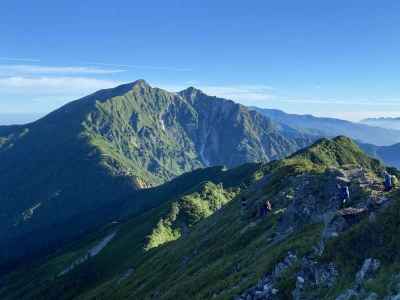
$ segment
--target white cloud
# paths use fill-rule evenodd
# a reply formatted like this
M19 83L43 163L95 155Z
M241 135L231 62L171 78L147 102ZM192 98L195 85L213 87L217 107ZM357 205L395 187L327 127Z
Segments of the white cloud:
M329 98L325 99L282 99L278 101L283 103L304 104L315 104L328 105L333 104L344 105L348 105L355 106L353 105L378 106L400 106L400 99L384 99L380 100L376 99L363 99L357 100L349 99L351 100L330 99Z
M332 112L326 111L315 113L316 116L323 117L329 117L342 119L349 120L354 122L358 122L363 119L367 118L382 117L399 117L400 115L400 110L394 110L392 111L378 111L380 112L374 111L352 111Z
M18 58L4 57L0 57L0 60L7 61L11 61L28 62L40 62L40 60L39 59L25 58Z
M100 89L113 87L122 83L118 81L81 77L26 77L16 76L14 77L10 77L0 78L0 93L8 95L24 95L37 97L42 95L47 96L52 95L69 97L70 96L82 96Z
M0 78L0 113L47 113L71 101L82 97L101 89L110 88L122 84L122 82L111 80L107 80L84 77L31 77L13 76L15 77Z
M2 64L4 65L0 65L0 75L5 76L25 75L34 74L109 74L125 72L125 70L121 69L109 69L92 67L70 66L53 66L31 65L25 65L21 64L17 65L6 65Z
M102 66L113 67L123 68L134 69L159 70L157 71L167 71L188 72L193 70L191 68L177 67L164 66L144 65L139 65L119 64L115 64L96 62L86 62L85 64Z

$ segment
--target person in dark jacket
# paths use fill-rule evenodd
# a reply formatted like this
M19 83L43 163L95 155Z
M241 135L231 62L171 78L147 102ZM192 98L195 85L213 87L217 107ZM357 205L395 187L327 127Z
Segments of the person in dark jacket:
M242 197L241 200L241 213L242 217L245 217L247 210L247 199L244 197Z
M260 210L260 217L264 217L265 216L272 211L272 206L269 200L266 201L261 205Z
M343 184L345 185L338 185L339 190L340 206L342 208L343 208L347 207L350 201L350 192L349 188L347 184Z
M385 191L391 191L393 187L392 177L386 170L384 173L384 179Z

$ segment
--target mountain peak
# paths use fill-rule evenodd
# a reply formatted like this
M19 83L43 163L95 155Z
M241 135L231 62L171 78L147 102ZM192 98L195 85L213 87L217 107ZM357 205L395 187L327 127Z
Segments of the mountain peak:
M122 94L130 91L136 88L140 88L144 89L151 88L151 86L143 79L138 79L138 80L128 83L123 84L116 87L115 88L107 89L107 91L111 91L118 92Z
M199 95L203 95L205 93L199 89L196 88L192 86L189 87L179 92L178 94L183 97L187 98L192 99Z
M350 165L362 167L368 169L378 170L382 169L382 166L378 160L368 157L359 147L354 141L347 137L343 136L338 136L332 139L323 138L315 142L314 144L295 153L289 158L301 159L305 159L321 166L330 167L334 166L339 167Z
M132 84L132 87L138 86L141 87L150 87L150 85L143 79L139 79L135 81L130 84L131 86Z

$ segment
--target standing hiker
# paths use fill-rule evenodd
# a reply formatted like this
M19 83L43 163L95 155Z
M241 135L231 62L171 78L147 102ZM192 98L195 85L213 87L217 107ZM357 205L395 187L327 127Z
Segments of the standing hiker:
M385 191L389 191L393 188L392 177L386 170L384 173L384 181Z
M261 204L260 209L260 217L264 217L265 216L272 211L272 206L269 200L265 201L265 202Z
M243 218L246 214L247 208L247 199L244 197L242 197L241 200L241 214Z
M342 208L344 208L349 205L348 204L350 200L350 192L349 188L347 184L343 184L345 185L338 185L339 190L340 206Z
M267 213L271 213L272 211L272 206L269 200L268 199L265 203L265 208Z

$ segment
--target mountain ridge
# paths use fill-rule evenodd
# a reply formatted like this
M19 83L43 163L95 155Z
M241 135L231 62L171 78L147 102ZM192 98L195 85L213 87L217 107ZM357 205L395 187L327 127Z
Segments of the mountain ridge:
M35 122L25 125L0 127L0 200L3 204L0 213L0 239L5 246L0 247L0 262L15 257L28 255L33 250L74 235L112 219L129 203L134 209L129 211L138 213L145 202L133 194L142 189L160 185L183 173L207 166L222 165L233 167L249 162L271 160L281 158L311 143L315 138L277 125L260 114L248 111L245 107L228 100L208 96L199 92L182 96L152 87L142 79L110 89L102 90L67 104ZM64 229L60 224L73 223ZM135 201L127 201L131 196ZM18 248L18 243L26 246ZM39 234L48 231L48 235Z

